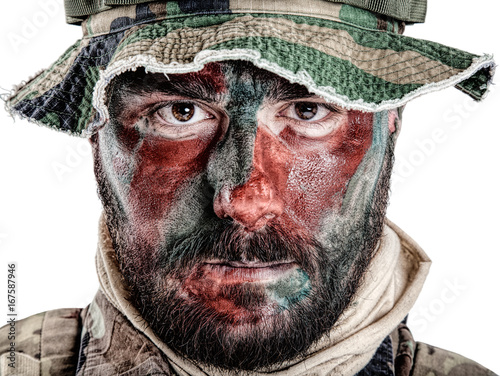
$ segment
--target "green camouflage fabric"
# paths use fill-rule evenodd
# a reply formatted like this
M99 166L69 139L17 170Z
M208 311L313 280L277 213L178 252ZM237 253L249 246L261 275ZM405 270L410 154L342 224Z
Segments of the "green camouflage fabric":
M177 375L173 368L162 352L145 336L134 327L99 291L91 304L83 310L77 309L60 309L39 314L18 322L16 328L18 334L16 340L16 369L9 367L10 345L7 339L8 325L0 329L0 375L47 376L98 376L116 375L120 376ZM405 323L401 323L381 346L392 346L377 352L372 360L357 376L393 375L398 376L495 376L495 374L477 363L460 355L415 341Z
M320 0L267 0L225 0L213 1L191 0L187 1L161 1L114 7L87 17L82 23L84 36L72 46L50 67L19 87L7 100L7 108L13 113L40 124L75 135L88 137L109 121L106 92L109 81L123 72L143 67L148 71L173 74L197 71L209 62L229 60L245 60L299 84L330 101L350 109L366 111L380 111L399 107L416 97L451 86L455 86L477 100L483 98L493 75L494 63L490 55L480 56L435 43L403 36L404 22L346 4Z

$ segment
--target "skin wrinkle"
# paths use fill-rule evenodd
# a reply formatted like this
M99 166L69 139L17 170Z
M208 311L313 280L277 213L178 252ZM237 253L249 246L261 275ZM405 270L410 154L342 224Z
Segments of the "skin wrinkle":
M319 100L304 88L244 62L209 63L201 72L166 77L141 71L126 73L115 80L110 90L111 122L92 138L96 175L109 229L123 274L132 292L131 300L157 335L176 351L194 360L227 369L261 369L290 360L303 353L334 325L339 316L349 304L362 278L380 236L386 206L394 137L382 138L376 148L371 144L382 127L389 128L390 116L378 116L376 122L373 114L337 109L330 111L326 122L337 124L328 134L315 138L307 137L294 122L281 115L281 102ZM169 138L155 116L158 102L167 104L169 100L193 100L212 114L202 120L203 129L193 127L192 136L176 139ZM381 167L381 172L362 182L364 189L359 210L341 213L343 196L351 196L351 204L356 202L358 183L349 183L369 153ZM272 268L246 270L233 264L249 261L274 264ZM269 282L259 279L258 274L274 276ZM134 177L123 179L124 172Z

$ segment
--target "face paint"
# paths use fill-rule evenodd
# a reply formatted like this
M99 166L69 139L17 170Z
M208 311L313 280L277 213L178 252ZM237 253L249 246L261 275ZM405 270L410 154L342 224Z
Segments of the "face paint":
M305 298L311 292L311 286L310 279L307 273L300 269L294 269L289 277L286 279L269 284L266 289L271 298L276 301L279 305L285 309Z
M385 210L390 153L386 152L388 117L346 110L336 107L309 93L302 87L241 61L207 65L201 72L167 77L138 72L124 74L116 80L110 102L111 123L102 129L94 141L96 174L111 233L123 273L132 291L132 300L156 334L175 350L196 360L224 368L254 369L289 360L301 353L332 327L353 296L379 237ZM378 172L372 175L374 164Z

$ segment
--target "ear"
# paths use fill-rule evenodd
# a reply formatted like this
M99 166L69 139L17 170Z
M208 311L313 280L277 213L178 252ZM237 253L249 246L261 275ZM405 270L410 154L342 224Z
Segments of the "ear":
M392 134L396 133L396 137L398 133L399 134L401 127L401 123L402 113L404 109L405 106L402 106L395 109L392 109L388 111L388 116L389 120L388 122L389 132Z
M99 132L94 132L88 139L88 140L91 146L93 158L95 164L95 159L98 158L99 154Z

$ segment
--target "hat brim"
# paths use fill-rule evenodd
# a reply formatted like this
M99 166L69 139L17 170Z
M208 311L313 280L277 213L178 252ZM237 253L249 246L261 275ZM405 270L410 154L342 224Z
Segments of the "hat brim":
M56 63L20 88L7 101L10 111L50 127L76 135L87 136L107 122L106 89L112 79L123 72L143 67L148 71L172 74L197 71L210 62L229 60L245 60L294 82L304 85L312 92L347 108L375 112L402 106L415 97L452 86L457 87L476 99L482 99L495 69L493 59L488 55L479 56L432 42L331 20L292 15L290 14L241 14L199 15L195 17L182 17L147 23L99 36L84 38L69 49Z

